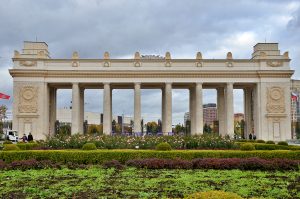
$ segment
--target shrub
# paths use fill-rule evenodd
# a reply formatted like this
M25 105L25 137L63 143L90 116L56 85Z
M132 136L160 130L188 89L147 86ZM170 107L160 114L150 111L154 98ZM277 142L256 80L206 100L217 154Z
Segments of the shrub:
M3 150L4 151L21 150L20 149L16 144L5 144Z
M267 144L275 144L275 142L270 140L265 143Z
M255 142L260 143L265 143L265 141L263 140L258 140Z
M161 151L170 151L172 149L170 145L171 144L169 144L165 142L161 142L163 143L159 143L156 147L156 150Z
M281 145L269 144L262 144L259 143L255 144L256 151L257 150L288 150L289 148L290 147Z
M245 151L250 151L255 150L255 146L253 144L249 143L244 143L246 144L242 144L240 147L240 150Z
M6 140L2 143L5 144L13 144L12 141L8 140Z
M119 170L124 168L124 167L119 161L115 160L110 160L112 161L107 161L102 164L102 167L106 169L109 168L114 168Z
M93 143L87 143L83 145L82 150L96 150L97 148L95 144Z
M290 151L282 151L278 150L272 151L250 151L230 150L232 151L224 150L178 150L166 151L144 150L94 150L90 151L76 150L30 150L25 150L23 151L0 151L0 159L1 159L8 163L16 160L37 159L38 161L43 160L50 160L54 162L61 162L63 163L72 162L80 164L100 164L106 161L117 160L124 164L127 160L136 159L158 158L163 159L174 159L178 158L186 160L191 160L197 158L246 158L255 157L267 159L282 158L300 160L300 150Z
M39 144L32 142L30 143L17 143L17 146L22 150L31 150L37 147L39 147Z
M205 192L202 192L194 193L184 198L189 199L222 199L241 199L243 198L234 193L221 191L209 191Z
M288 146L288 143L284 141L279 141L277 144L279 145Z

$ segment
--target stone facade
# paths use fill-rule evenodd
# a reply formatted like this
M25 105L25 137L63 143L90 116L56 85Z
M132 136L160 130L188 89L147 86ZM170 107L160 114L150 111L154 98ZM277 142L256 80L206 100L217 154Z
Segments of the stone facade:
M191 134L203 134L203 126L202 89L215 88L218 94L218 116L221 135L234 136L233 88L244 89L245 97L245 117L247 134L254 133L258 139L271 140L282 140L291 139L291 120L290 111L291 103L290 99L291 79L294 71L290 69L288 53L280 54L277 43L259 43L254 46L254 51L250 59L234 59L233 54L229 52L225 59L205 59L200 52L196 53L195 59L173 59L168 51L164 58L157 59L141 57L138 52L134 54L133 59L113 59L107 51L101 59L81 59L78 52L74 52L70 59L54 59L50 58L47 44L43 42L24 42L24 48L22 52L15 51L13 59L13 68L9 70L14 82L13 127L21 133L32 132L36 139L44 139L46 135L54 134L54 125L56 118L56 93L58 88L72 88L72 133L82 133L83 123L84 88L104 89L103 96L104 122L104 133L111 134L112 108L112 89L123 88L129 88L134 89L134 131L139 134L141 117L140 89L158 88L162 90L162 128L164 135L172 132L172 88L186 88L190 90L190 106Z

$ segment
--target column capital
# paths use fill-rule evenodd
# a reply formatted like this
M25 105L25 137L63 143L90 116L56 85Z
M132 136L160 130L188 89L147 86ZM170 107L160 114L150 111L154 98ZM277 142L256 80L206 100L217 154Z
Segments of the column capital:
M134 82L134 85L141 85L141 82Z
M110 82L103 82L103 85L110 85Z
M79 82L72 82L72 85L79 85Z

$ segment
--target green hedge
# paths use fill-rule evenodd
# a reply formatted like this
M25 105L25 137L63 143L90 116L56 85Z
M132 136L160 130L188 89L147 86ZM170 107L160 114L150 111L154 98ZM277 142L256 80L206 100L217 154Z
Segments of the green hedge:
M39 146L39 144L35 143L17 143L17 146L22 150L32 150L34 148Z
M234 150L230 151L222 150L192 150L184 151L178 150L166 151L144 150L97 150L93 151L71 150L30 150L32 151L26 150L28 151L4 151L0 152L0 159L1 159L8 163L17 160L25 160L29 159L44 160L51 160L55 162L61 162L65 163L70 162L87 164L88 163L101 163L112 160L117 160L123 163L127 161L132 159L157 158L172 159L179 158L183 159L190 160L197 158L242 158L257 157L267 159L278 158L295 159L300 160L300 151L286 151L281 150L271 151L242 151Z
M287 146L283 145L269 144L259 143L255 143L251 142L252 145L254 145L256 150L300 150L300 146L296 146L290 145ZM236 143L240 148L241 146L241 145L245 144L245 142L236 142Z

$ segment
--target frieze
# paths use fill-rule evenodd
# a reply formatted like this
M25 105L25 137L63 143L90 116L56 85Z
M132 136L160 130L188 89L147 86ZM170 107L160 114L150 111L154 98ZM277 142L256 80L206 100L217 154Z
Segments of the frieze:
M283 66L283 62L281 61L267 61L267 65L273 67L279 67Z
M37 66L37 61L34 61L29 60L25 61L20 61L20 66L24 66L29 67Z

